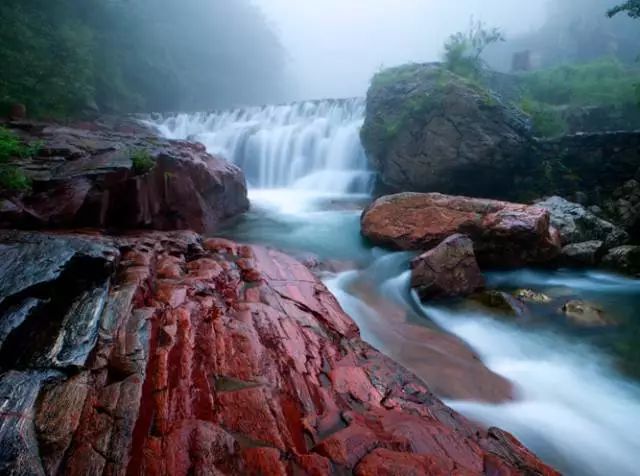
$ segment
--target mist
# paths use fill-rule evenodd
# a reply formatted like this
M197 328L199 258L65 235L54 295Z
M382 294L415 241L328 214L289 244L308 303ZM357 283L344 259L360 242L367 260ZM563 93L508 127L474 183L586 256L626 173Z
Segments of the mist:
M262 9L287 52L289 73L293 83L288 100L319 98L364 96L372 74L381 68L409 62L435 61L440 59L444 42L449 35L467 28L471 18L502 28L508 38L538 30L545 20L548 0L534 0L527 2L517 2L510 0L459 0L455 2L438 0L333 0L311 1L287 0L253 0Z

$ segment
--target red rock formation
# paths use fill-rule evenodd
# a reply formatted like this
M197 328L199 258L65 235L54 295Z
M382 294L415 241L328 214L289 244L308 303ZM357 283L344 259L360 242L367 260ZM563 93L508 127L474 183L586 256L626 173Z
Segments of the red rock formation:
M433 249L412 260L411 265L411 285L418 293L422 299L428 299L442 297L456 297L470 294L484 287L484 279L476 260L472 241L464 235L457 234L449 237Z
M29 344L31 358L3 358L4 373L0 378L0 407L5 412L0 423L0 473L22 474L183 475L191 474L310 475L488 474L493 475L556 474L506 433L497 429L482 430L443 405L419 379L362 341L355 325L324 286L302 264L278 252L212 239L203 241L193 233L159 233L115 238L56 236L7 232L0 235L3 271L17 276L0 285L3 320L11 316L12 331L2 336L0 355L20 344L20 328L37 331L44 318L57 323L52 332L34 333ZM40 302L38 313L28 302L55 288L59 290L51 300Z
M429 250L454 233L463 233L473 240L476 257L481 266L512 267L550 261L560 254L560 243L557 233L550 225L549 211L537 207L485 199L478 199L437 194L404 193L379 198L362 215L362 234L376 244L406 250Z
M242 213L248 209L245 179L240 169L224 160L207 154L203 145L179 141L168 141L148 135L134 135L103 128L70 128L21 123L23 141L42 145L35 157L20 159L17 163L33 182L32 193L0 196L0 226L6 228L52 228L95 227L120 229L147 228L159 230L190 229L199 232L214 232L223 219ZM150 169L135 167L133 157L137 154L148 155L152 165Z

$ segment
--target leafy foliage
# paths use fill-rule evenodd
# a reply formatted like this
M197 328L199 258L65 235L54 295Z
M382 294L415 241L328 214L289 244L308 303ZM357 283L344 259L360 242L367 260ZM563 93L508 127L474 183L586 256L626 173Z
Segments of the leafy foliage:
M610 18L620 13L626 13L629 17L634 18L640 18L640 0L629 0L609 10L607 13Z
M14 158L25 158L35 154L40 145L25 145L20 141L16 135L6 128L0 127L0 191L18 192L23 191L28 191L31 187L31 182L20 168L7 162Z
M567 132L568 126L560 111L556 107L533 100L529 98L524 98L519 105L522 110L530 116L533 122L533 127L536 135L543 137L553 137L562 135Z
M138 149L134 151L133 150L131 159L133 166L133 170L136 175L144 175L155 167L155 161L149 152L145 149Z
M14 103L24 103L32 116L69 116L98 109L102 112L125 112L209 109L234 103L276 100L283 82L284 52L275 35L257 9L249 0L135 0L2 0L0 8L0 109Z
M445 50L444 59L446 67L452 72L461 76L469 78L478 78L483 68L484 63L481 57L486 48L490 45L499 42L504 41L504 36L501 30L497 28L487 28L481 21L475 22L472 19L468 31L464 32L459 32L450 36L445 45Z

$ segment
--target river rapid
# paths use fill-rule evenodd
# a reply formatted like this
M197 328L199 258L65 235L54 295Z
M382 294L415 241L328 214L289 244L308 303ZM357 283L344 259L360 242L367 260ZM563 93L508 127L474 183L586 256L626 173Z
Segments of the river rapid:
M248 179L252 209L244 216L229 224L224 235L239 241L276 247L304 259L311 259L322 264L324 280L349 315L359 324L364 339L429 382L426 369L433 364L433 346L416 330L435 331L444 338L456 337L475 351L487 368L514 383L516 398L499 404L442 396L448 405L481 424L501 427L513 433L544 460L569 476L640 475L640 281L594 271L541 271L524 269L515 271L486 273L490 288L508 291L525 288L546 293L557 303L574 297L599 304L618 324L610 329L588 330L570 327L557 311L558 305L535 307L529 319L509 318L459 302L423 305L409 289L409 253L394 253L368 245L360 236L360 213L370 200L373 178L358 136L363 120L364 102L358 99L312 102L210 113L156 117L146 121L167 138L196 140L205 144L211 153L220 154L243 168Z

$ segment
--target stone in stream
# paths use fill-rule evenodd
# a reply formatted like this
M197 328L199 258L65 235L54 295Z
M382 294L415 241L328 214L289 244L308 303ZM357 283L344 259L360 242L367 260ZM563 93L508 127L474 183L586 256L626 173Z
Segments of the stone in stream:
M361 218L362 234L374 244L402 250L414 250L427 251L438 245L442 240L455 233L465 234L473 241L475 254L480 266L506 268L553 261L560 254L560 242L556 231L550 225L548 211L538 207L499 201L437 194L403 193L383 197L377 200L366 209Z
M519 289L513 294L517 299L524 302L528 302L538 304L547 304L551 302L552 298L543 293L538 292L528 289Z
M519 299L514 298L513 296L503 291L488 290L480 293L477 293L471 296L471 300L481 305L490 311L513 317L518 317L526 315L529 313L527 306Z
M241 474L402 474L408 468L433 474L556 474L504 430L481 428L444 405L418 377L362 341L355 324L321 282L301 263L277 251L215 239L204 239L192 232L153 232L112 237L95 234L55 234L0 231L0 265L4 276L14 276L0 284L0 322L31 298L39 302L31 307L25 305L2 344L3 372L0 378L0 474L128 474L132 475Z
M475 257L472 240L463 235L456 234L447 238L434 248L411 261L411 285L417 292L421 299L426 300L435 298L465 296L472 293L484 287L485 282Z
M560 310L571 322L580 326L587 327L602 327L612 325L612 321L607 317L604 311L594 304L579 300L573 300L564 304Z

